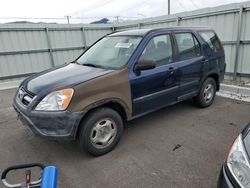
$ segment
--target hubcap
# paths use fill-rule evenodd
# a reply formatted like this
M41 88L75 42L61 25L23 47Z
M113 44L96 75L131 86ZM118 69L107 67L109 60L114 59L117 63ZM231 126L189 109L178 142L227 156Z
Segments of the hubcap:
M117 126L115 122L112 119L106 118L97 122L94 126L91 132L90 139L91 139L91 143L95 146L94 147L102 149L108 147L113 141L116 135L117 131Z
M207 84L204 90L203 97L206 103L208 103L213 99L214 95L214 88L212 84L208 84L208 86Z

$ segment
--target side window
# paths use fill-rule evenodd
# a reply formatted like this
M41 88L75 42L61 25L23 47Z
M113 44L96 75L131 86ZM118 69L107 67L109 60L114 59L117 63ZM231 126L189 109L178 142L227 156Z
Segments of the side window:
M172 48L170 36L169 34L165 34L167 35L163 35L157 36L151 39L145 48L139 60L150 60L155 62L157 67L158 66L159 66L167 64L172 63L173 59L172 58Z
M180 60L184 60L193 58L198 57L201 55L201 51L200 46L197 40L193 35L192 33L176 33L175 36L176 39L179 52L179 56Z
M206 31L202 32L199 32L201 36L212 50L215 52L222 50L222 48L220 44L219 40L215 34L214 32L210 31Z

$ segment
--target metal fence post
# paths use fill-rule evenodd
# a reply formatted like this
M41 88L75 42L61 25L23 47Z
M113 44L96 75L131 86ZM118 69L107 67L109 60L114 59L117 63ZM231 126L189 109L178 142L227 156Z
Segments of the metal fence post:
M54 61L52 49L50 37L49 32L49 28L46 27L45 29L47 41L50 58L52 68L53 67L55 66L55 62Z
M138 29L142 28L141 27L141 23L139 21L138 25Z
M87 46L86 42L85 31L84 27L81 27L82 34L83 44L85 50L86 50Z
M179 22L181 21L181 17L177 16L176 19L176 26L179 26Z
M235 59L234 69L233 76L233 80L236 80L237 76L237 72L239 61L239 53L241 40L241 36L242 22L242 17L244 8L242 5L239 9L238 22L237 38L236 44Z

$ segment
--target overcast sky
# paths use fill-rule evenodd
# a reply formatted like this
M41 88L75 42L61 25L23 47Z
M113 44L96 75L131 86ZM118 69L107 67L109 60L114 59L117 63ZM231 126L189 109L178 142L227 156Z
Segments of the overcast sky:
M135 19L147 17L152 17L167 14L167 0L2 0L0 8L0 22L5 22L9 21L20 20L15 17L28 18L62 18L60 19L35 20L26 19L26 20L35 22L40 21L45 21L52 22L56 21L61 23L66 22L66 18L63 18L67 15L71 15L71 19L70 21L75 23L84 20L84 22L87 22L100 19L101 18L106 17L113 21L115 16L120 16L119 19ZM171 13L175 13L203 8L216 6L224 4L241 2L247 0L171 0ZM2 19L8 17L14 18L8 20ZM76 19L82 17L85 19Z

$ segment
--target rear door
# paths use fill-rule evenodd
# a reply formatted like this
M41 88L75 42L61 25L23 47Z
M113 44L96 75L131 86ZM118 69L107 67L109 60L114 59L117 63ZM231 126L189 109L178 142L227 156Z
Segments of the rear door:
M177 50L177 54L178 72L179 80L180 86L179 84L178 101L183 100L191 97L196 95L198 91L199 87L200 78L202 77L203 67L203 63L206 61L202 55L202 53L201 46L193 32L189 31L182 31L180 32L174 32L174 34Z
M132 70L130 74L130 78L131 90L133 102L133 116L158 109L171 103L176 102L177 98L178 88L178 81L176 78L176 72L178 68L173 59L173 49L172 45L173 41L171 36L172 35L168 33L157 35L155 34L148 39L144 39L148 41L146 41L141 53L134 66L141 60L145 60L154 61L156 64L156 68L148 70L144 70L139 72Z
M220 74L220 79L221 81L224 77L226 64L225 66L225 57L224 50L219 39L215 33L215 32L211 30L206 30L208 31L199 31L199 33L202 39L205 42L204 47L204 58L209 62L204 65L204 70L207 72L214 72L218 73L219 76Z

